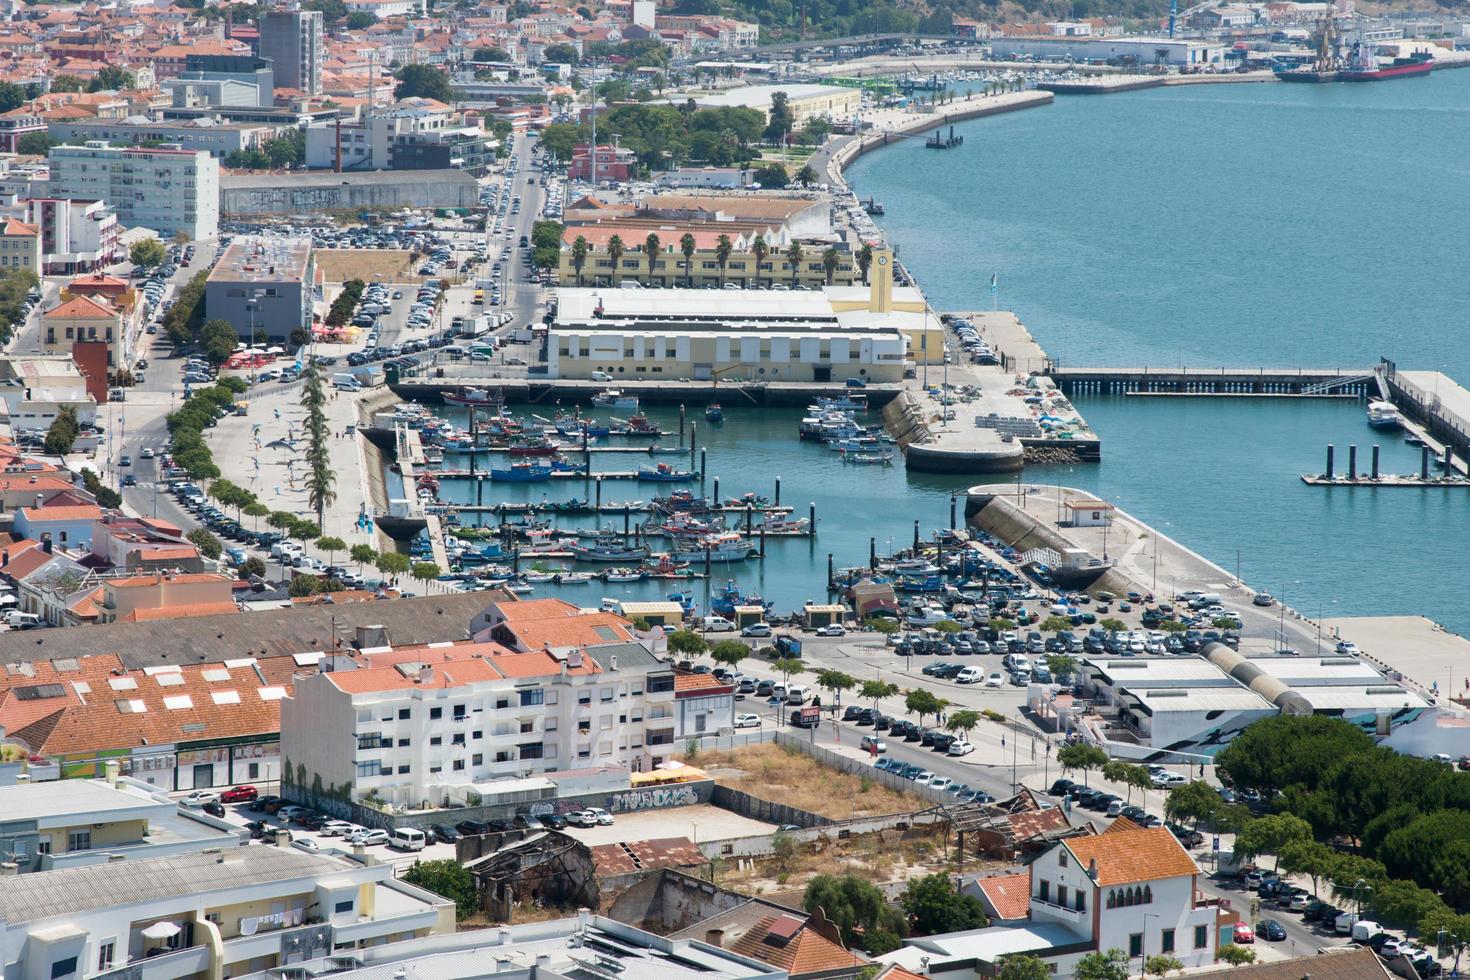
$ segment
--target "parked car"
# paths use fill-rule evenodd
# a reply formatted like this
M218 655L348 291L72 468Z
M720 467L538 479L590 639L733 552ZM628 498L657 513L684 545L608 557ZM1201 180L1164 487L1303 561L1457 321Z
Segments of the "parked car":
M220 803L220 794L211 791L195 790L179 801L181 805L191 808L201 808L207 803Z
M1280 923L1274 920L1265 919L1256 923L1255 930L1256 935L1267 941L1275 942L1284 941L1287 937L1286 931Z
M1234 928L1234 935L1233 939L1236 944L1253 944L1255 941L1255 934L1247 922L1237 922Z
M751 713L741 713L734 716L734 728L756 728L760 727L762 723L759 715Z
M768 637L772 635L772 629L769 624L763 622L751 624L741 629L740 634L743 637Z
M373 846L387 844L389 840L389 832L383 829L368 829L364 828L348 838L348 843L355 845Z
M446 824L434 824L431 828L434 832L438 840L445 843L454 843L461 839L463 835L455 828Z
M875 735L863 735L860 741L860 748L864 751L875 753L883 753L887 751L887 746L886 742L882 737Z
M259 796L258 791L254 786L246 785L240 785L224 791L219 796L221 803L242 803L254 801Z
M962 738L951 743L948 748L948 755L957 757L966 755L972 753L975 749L973 744Z
M319 829L320 835L324 837L349 837L363 828L348 821L335 819L326 821Z

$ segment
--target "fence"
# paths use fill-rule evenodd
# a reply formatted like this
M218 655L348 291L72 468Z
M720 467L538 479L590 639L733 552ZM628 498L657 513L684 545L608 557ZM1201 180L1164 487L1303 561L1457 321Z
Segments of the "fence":
M818 745L804 737L778 731L775 735L775 742L784 748L792 748L804 752L828 767L870 779L896 792L916 796L928 803L937 804L953 803L954 799L942 791L919 785L896 774L875 768L869 761L850 758Z

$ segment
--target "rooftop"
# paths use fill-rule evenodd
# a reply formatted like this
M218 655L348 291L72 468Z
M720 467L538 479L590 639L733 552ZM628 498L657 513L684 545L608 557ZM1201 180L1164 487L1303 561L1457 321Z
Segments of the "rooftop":
M1197 712L1259 709L1274 712L1277 708L1259 694L1242 686L1201 687L1197 688L1173 687L1149 688L1146 679L1136 683L1124 684L1123 697L1135 699L1147 715L1155 715L1170 712Z
M1162 827L1147 829L1129 823L1112 825L1106 833L1067 839L1058 845L1067 849L1083 868L1087 868L1094 860L1097 864L1096 884L1106 886L1197 875L1200 870L1170 830Z
M291 238L249 236L234 240L209 275L209 282L285 282L300 283L305 281L311 252L311 239L303 237Z
M127 784L113 786L102 780L80 779L66 779L47 782L18 784L0 787L0 811L7 821L46 821L48 825L62 826L59 822L78 815L97 816L96 823L105 820L141 819L160 806L160 802L144 792Z

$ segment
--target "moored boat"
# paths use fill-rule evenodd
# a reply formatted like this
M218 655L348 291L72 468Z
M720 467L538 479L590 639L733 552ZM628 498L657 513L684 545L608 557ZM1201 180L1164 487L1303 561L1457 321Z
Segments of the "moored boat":
M1386 401L1373 401L1367 406L1366 417L1369 425L1375 428L1387 430L1395 430L1401 428L1403 424L1403 417L1399 410L1393 403Z
M553 467L529 462L517 462L506 468L492 468L490 472L491 480L497 482L538 482L550 479Z
M638 400L636 396L628 395L616 388L609 388L595 394L592 399L592 404L597 407L617 409L638 410Z

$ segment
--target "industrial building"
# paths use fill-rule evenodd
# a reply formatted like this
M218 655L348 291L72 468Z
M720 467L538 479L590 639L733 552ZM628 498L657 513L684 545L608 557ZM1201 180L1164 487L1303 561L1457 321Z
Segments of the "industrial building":
M1027 57L1048 60L1107 63L1130 65L1152 65L1158 63L1181 67L1223 64L1227 47L1221 44L1192 40L1150 37L1039 35L1009 36L995 35L989 41L992 55L997 58Z
M1153 758L1164 752L1176 760L1211 757L1254 721L1283 714L1332 716L1385 736L1395 727L1414 720L1431 707L1424 698L1388 679L1370 663L1350 656L1246 655L1217 643L1208 645L1202 656L1177 657L1111 656L1081 658L1082 688L1091 705L1064 718L1065 726L1107 747L1112 754L1127 758Z
M241 237L232 243L211 271L206 283L205 306L207 319L224 319L232 325L243 340L249 342L261 332L272 341L289 341L292 332L310 328L317 275L309 238Z
M230 174L222 178L219 194L220 212L232 216L309 213L323 211L395 210L401 208L475 207L479 201L479 184L469 172L451 169L354 173L293 173L288 182L272 174Z
M891 258L886 251L875 253L870 288L846 287L818 290L718 290L615 288L559 289L556 321L549 332L547 354L551 378L588 379L605 374L616 380L712 379L813 382L843 381L850 378L873 382L898 382L917 351L942 351L941 329L935 316L898 308L891 277Z
M772 98L778 91L786 95L793 120L793 128L800 128L813 117L836 121L848 120L856 114L861 106L861 89L817 84L765 84L732 88L713 93L689 96L681 95L669 101L682 105L691 98L698 108L751 108L769 115Z

